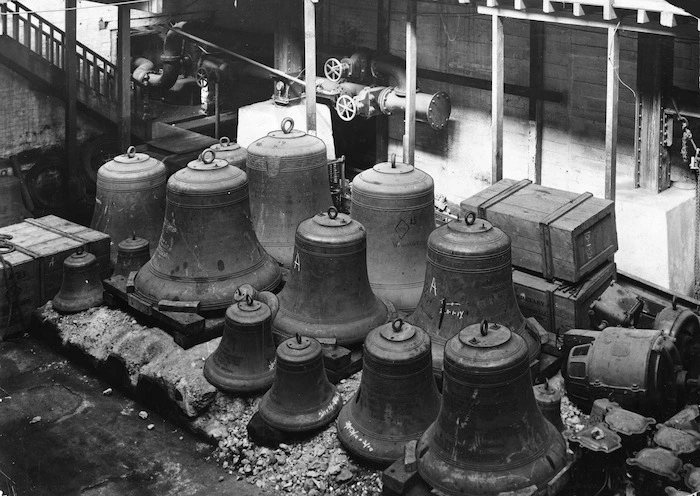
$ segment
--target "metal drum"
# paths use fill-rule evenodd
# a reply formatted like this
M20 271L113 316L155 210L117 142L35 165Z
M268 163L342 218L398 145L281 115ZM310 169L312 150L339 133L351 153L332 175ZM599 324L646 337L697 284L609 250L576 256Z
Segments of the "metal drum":
M397 163L393 154L390 162L380 163L356 176L352 183L352 202L351 215L367 229L368 257L367 264L371 287L377 295L392 302L398 310L414 311L420 299L425 278L428 237L435 228L434 205L434 186L431 176L409 164Z
M118 244L133 233L149 241L150 252L154 252L161 233L165 209L167 170L164 163L144 153L136 153L132 145L124 155L119 155L100 167L97 174L97 183L96 200L90 228L109 234L111 238L110 251L110 261L112 266L116 265Z
M294 121L290 118L285 118L281 124L281 130L274 131L252 143L248 148L247 171L250 183L250 203L254 229L261 243L271 256L286 267L291 268L296 228L300 222L325 209L332 204L325 145L322 140L298 130L294 130Z

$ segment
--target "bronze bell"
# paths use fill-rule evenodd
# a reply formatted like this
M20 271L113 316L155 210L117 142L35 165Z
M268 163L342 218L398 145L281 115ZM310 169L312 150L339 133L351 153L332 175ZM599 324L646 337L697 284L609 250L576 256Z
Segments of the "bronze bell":
M561 416L561 392L550 385L547 379L544 383L533 386L533 391L537 405L544 416L560 432L564 431L564 428Z
M416 450L419 475L432 487L448 495L492 496L511 491L516 491L536 485L539 490L535 494L547 494L547 483L560 473L567 463L565 440L538 409L531 385L529 365L529 351L524 339L501 324L491 324L484 322L466 327L446 343L445 350L442 406L437 419L420 438Z
M297 336L281 342L276 351L276 361L275 380L270 390L266 392L260 403L259 412L262 419L267 425L284 432L303 432L315 430L326 425L335 419L342 406L342 398L335 386L328 381L324 368L321 345L316 339Z
M380 163L356 176L352 183L352 201L351 216L367 229L368 257L367 263L370 283L376 295L393 303L398 310L414 311L422 294L426 268L426 257L428 237L435 228L433 179L426 173L406 163L396 163L396 158L393 154L390 162Z
M371 330L387 321L389 309L371 290L367 273L366 234L361 224L331 207L328 211L301 222L298 227L295 240L294 260L289 279L279 294L280 309L273 325L273 332L284 338L298 334L318 338L335 338L340 345L360 344Z
M231 393L245 393L268 389L272 384L274 377L275 347L270 324L275 317L269 306L247 294L245 299L230 306L226 312L223 335L217 349L206 360L203 371L206 379L218 389ZM275 294L263 291L275 299Z
M416 311L407 319L412 323L426 330L431 337L433 349L433 366L437 376L442 369L444 343L465 327L488 318L505 325L525 339L529 350L530 364L536 374L541 347L538 335L529 329L517 303L512 277L511 242L508 235L485 220L476 218L475 213L469 213L464 220L455 220L433 231L429 237L427 259L428 263L422 296Z
M323 141L316 137L294 129L294 121L290 118L285 118L281 124L281 130L273 131L248 146L247 171L250 182L250 202L254 229L261 243L271 256L286 267L291 269L295 238L295 232L299 223L332 204L329 181L326 147Z
M150 243L151 252L155 247L161 233L165 208L167 171L164 163L144 153L136 153L135 148L131 145L125 153L117 156L100 167L97 174L95 205L90 228L109 234L111 238L110 253L110 261L113 266L117 263L117 244L128 237L135 231Z
M246 165L247 157L247 151L237 143L231 142L229 138L224 136L220 138L219 143L213 144L210 148L215 152L216 157L227 161L229 165L237 167L246 173L247 169Z
M337 422L337 430L340 441L350 452L358 457L371 462L388 465L403 455L405 443L418 438L437 417L441 398L433 377L430 338L424 330L399 320L383 325L370 332L364 342L363 369L360 386L354 396L342 409Z
M119 276L128 277L131 271L137 271L151 259L149 247L149 241L143 238L137 237L133 232L132 236L119 242L117 249L117 258L113 276Z
M6 226L19 223L26 218L31 218L34 216L25 208L21 193L21 183L19 178L8 175L7 170L2 170L0 173L0 227Z
M135 280L135 293L153 305L161 300L200 301L201 311L222 310L228 307L237 288L245 282L260 290L274 289L281 282L281 269L260 245L251 224L248 197L248 183L246 173L222 160L216 159L213 151L207 149L196 159L168 179L165 214L160 241L149 262L140 269Z
M96 257L92 254L85 252L80 248L77 252L64 259L62 284L58 294L54 297L52 305L55 310L62 313L71 313L83 311L95 306L101 305L103 301L103 288Z

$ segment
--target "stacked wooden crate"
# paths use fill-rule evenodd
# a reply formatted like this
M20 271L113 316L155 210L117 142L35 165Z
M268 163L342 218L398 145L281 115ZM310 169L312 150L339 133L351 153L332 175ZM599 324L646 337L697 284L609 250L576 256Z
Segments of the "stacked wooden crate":
M56 216L50 215L35 219L27 219L20 223L0 228L0 340L25 329L32 311L54 297L60 289L62 281L64 260L81 247L95 255L103 278L109 277L111 270L109 262L110 239L109 235L71 222Z
M534 184L528 180L517 181L504 179L460 203L461 213L474 212L508 234L512 242L513 281L521 310L526 317L535 317L546 330L557 336L572 328L588 327L588 307L606 288L615 276L614 254L618 248L615 219L614 202L594 197L591 193L578 194Z

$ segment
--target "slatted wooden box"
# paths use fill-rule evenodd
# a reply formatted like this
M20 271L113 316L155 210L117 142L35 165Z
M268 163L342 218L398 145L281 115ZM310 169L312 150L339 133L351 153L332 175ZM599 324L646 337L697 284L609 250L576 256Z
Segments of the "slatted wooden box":
M572 283L578 282L582 277L596 269L615 254L618 247L615 219L614 202L594 197L589 193L579 194L534 184L528 180L519 181L504 179L461 202L461 213L475 212L478 217L486 219L509 235L512 243L512 261L514 266L541 274L546 280L557 279Z
M50 215L35 219L27 219L20 223L0 228L0 236L5 235L13 236L8 241L13 251L3 254L0 263L0 339L21 331L33 310L54 297L61 288L64 260L82 246L87 251L96 256L102 279L110 276L112 270L109 263L110 243L109 235L71 222L56 216Z
M615 278L616 274L616 266L614 262L606 262L594 272L586 276L576 284L570 284L559 281L548 281L538 276L515 269L513 273L513 283L518 303L522 313L526 317L534 317L547 331L558 336L571 329L586 329L590 327L588 312L590 306L606 289Z

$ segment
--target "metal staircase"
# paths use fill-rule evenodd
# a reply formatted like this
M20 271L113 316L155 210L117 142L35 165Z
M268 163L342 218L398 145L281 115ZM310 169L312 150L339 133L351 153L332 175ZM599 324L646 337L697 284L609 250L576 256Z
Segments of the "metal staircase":
M65 100L65 33L60 29L15 0L8 0L0 5L0 62L23 76L44 92ZM83 111L114 123L118 122L118 107L116 81L117 71L115 65L82 43L77 42L77 71L78 87L77 100ZM151 125L136 115L132 115L132 133L140 137L145 136L146 127Z

